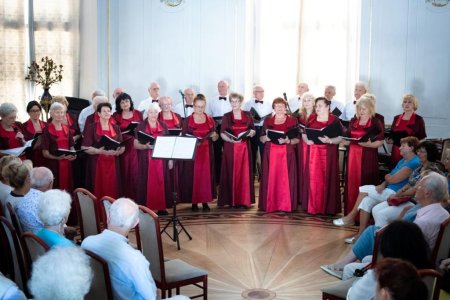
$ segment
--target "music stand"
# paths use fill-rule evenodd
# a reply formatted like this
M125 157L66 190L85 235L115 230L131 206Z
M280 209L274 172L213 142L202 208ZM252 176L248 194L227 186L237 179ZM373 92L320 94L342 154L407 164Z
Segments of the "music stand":
M160 233L166 233L172 241L177 242L177 249L180 250L180 245L179 236L183 230L191 241L193 239L179 219L176 212L177 198L178 198L177 191L175 165L176 161L193 160L195 156L197 145L197 138L193 137L169 136L157 136L152 154L152 158L157 159L173 160L174 164L172 171L172 189L173 213L170 220L163 228ZM166 230L171 223L173 227L173 232L172 237ZM178 225L182 228L178 231L177 225Z

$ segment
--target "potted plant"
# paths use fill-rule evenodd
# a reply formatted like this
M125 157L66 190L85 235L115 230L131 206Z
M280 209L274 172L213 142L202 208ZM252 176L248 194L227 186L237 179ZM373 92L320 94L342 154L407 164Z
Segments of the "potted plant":
M51 85L57 83L61 82L62 78L63 66L55 63L52 58L46 56L40 59L40 65L34 60L28 68L28 75L24 78L33 82L37 85L41 85L44 90L44 92L40 99L40 102L46 113L48 115L49 108L51 104L52 97L49 92Z

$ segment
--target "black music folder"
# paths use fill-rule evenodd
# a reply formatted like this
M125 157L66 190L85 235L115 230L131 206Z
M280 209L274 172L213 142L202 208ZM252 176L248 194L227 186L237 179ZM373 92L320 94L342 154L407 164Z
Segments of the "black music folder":
M155 143L156 137L153 136L142 131L138 131L137 136L138 142L141 144L148 144L152 145Z
M266 119L266 118L271 116L273 114L271 113L267 114L269 115L264 116L260 116L256 110L252 106L250 110L251 111L249 111L255 121L260 122L262 120Z
M57 148L55 156L72 155L78 155L84 153L86 149L75 150L63 149L58 149Z
M124 141L120 142L108 136L104 135L103 134L100 140L97 144L96 147L99 148L104 148L104 150L116 150L120 147L124 145L131 137L128 138L123 140Z
M340 123L334 123L330 125L319 129L305 127L305 132L309 140L311 140L316 144L324 144L319 139L319 137L324 137L326 136L330 138L341 136L342 132L341 126Z
M241 133L236 136L230 132L228 131L224 131L225 134L230 138L235 141L238 141L244 138L248 137L248 136L250 133L251 129L249 129Z
M139 122L132 122L127 126L128 127L123 130L125 131L122 131L122 134L126 134L133 135L135 130L139 124Z

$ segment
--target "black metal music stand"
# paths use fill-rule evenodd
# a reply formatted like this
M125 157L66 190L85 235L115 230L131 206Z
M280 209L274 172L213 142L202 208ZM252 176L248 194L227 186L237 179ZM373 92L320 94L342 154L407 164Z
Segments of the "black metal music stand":
M178 195L177 194L177 183L178 179L176 167L178 161L192 160L194 159L197 146L197 139L188 137L177 137L175 136L171 137L163 136L156 139L153 152L152 157L160 159L168 159L173 161L173 167L171 171L172 185L172 195L173 211L172 216L167 224L163 228L160 233L166 233L172 241L177 242L177 249L180 250L180 244L179 235L184 231L190 240L192 240L191 236L177 216L177 212L176 208ZM176 143L177 139L189 139L191 142L189 146L184 143ZM173 140L172 148L168 148L170 143L160 142L164 139L168 142L169 139ZM167 228L172 224L173 230L173 234L171 235L167 232ZM175 151L177 150L183 150L181 151ZM181 228L179 230L177 226Z

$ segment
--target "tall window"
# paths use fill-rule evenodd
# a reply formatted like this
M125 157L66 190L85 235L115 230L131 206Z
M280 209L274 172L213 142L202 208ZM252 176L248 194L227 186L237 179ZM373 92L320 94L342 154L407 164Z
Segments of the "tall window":
M52 57L55 62L64 66L63 81L52 86L50 91L52 95L78 95L79 25L79 1L67 0L17 0L13 1L0 1L0 8L1 20L0 27L0 102L13 102L19 109L19 120L25 121L27 117L25 110L26 103L32 100L38 100L43 91L40 86L35 86L24 79L26 75L27 67L31 61L46 56ZM30 18L33 22L29 23Z

